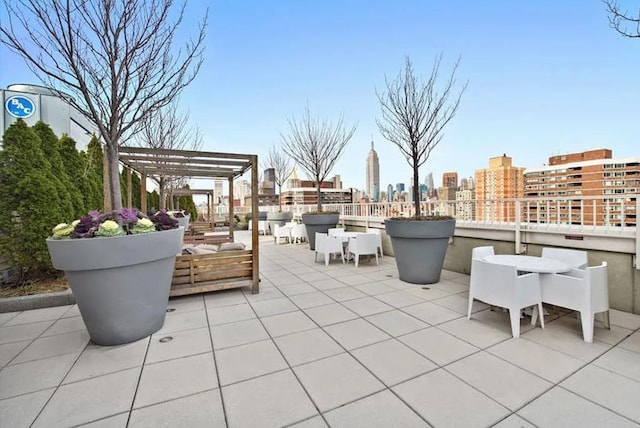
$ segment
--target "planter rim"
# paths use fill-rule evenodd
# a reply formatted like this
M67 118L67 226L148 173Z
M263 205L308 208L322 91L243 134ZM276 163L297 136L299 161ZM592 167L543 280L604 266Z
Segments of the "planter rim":
M127 266L175 256L180 252L185 228L181 226L175 229L142 234L128 235L113 237L101 237L81 239L64 239L58 240L47 237L46 241L54 268L66 271L77 271L110 268L120 266ZM135 251L131 249L144 242L144 251ZM112 256L109 262L105 263L104 251L108 251ZM69 253L73 253L73 257L69 257Z

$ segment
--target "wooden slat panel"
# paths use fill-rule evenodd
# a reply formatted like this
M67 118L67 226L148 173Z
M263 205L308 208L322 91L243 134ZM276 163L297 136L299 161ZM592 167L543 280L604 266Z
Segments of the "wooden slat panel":
M223 279L234 278L251 278L252 271L250 267L247 269L239 269L219 271L221 270L210 272L200 273L196 273L193 277L189 276L173 277L172 281L172 285L185 284L191 284L196 285L201 282Z
M231 263L218 263L214 264L212 263L200 264L196 265L196 263L192 261L189 261L189 266L187 267L175 268L173 275L174 277L190 275L190 272L210 272L218 270L227 270L238 269L253 268L252 260L244 260L246 261Z
M180 296L201 293L243 287L252 285L252 281L249 279L243 278L238 280L230 279L204 282L194 286L189 284L171 286L170 297Z

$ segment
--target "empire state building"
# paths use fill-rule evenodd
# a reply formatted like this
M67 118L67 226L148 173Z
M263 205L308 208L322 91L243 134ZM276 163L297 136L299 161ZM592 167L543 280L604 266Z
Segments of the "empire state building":
M374 144L372 140L371 145L371 149L367 157L366 164L366 191L368 194L371 201L375 202L379 201L380 186L379 171L379 161L377 153L374 149Z

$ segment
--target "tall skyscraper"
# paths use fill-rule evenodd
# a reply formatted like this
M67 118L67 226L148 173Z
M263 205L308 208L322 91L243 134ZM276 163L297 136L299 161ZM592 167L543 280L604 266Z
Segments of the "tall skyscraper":
M511 203L506 203L501 200L513 198L522 198L524 191L524 168L520 167L514 167L512 164L512 158L502 154L504 156L489 158L489 169L476 170L475 174L476 188L476 197L478 201L478 208L476 214L478 220L503 221L514 221L515 217L515 204Z
M366 193L367 191L371 201L378 201L379 199L380 186L379 175L379 161L378 156L374 148L374 143L375 142L371 141L371 149L367 157L366 164Z
M396 186L396 191L398 195L399 195L405 191L405 184L403 183L397 183Z
M434 187L433 172L432 174L431 172L427 174L425 178L425 183L429 191L430 190L434 189Z
M394 190L393 185L389 184L387 188L387 202L392 202L393 200L393 196Z

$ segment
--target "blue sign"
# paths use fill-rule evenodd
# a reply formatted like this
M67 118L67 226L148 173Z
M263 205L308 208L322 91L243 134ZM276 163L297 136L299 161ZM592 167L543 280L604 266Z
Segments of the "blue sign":
M35 113L35 106L34 102L30 99L24 96L19 95L15 95L7 99L5 103L5 108L8 113L13 117L25 119L31 116Z

